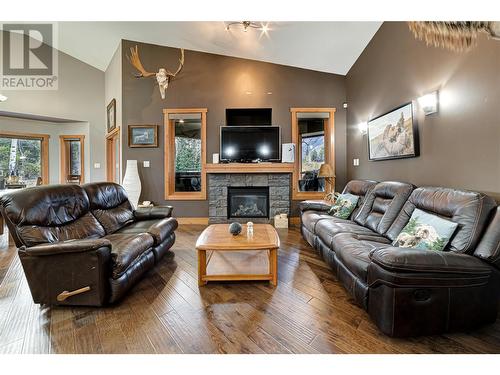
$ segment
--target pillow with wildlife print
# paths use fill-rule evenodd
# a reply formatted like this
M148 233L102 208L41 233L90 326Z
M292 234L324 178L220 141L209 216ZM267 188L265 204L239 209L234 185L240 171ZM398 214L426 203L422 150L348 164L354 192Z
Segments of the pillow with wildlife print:
M359 197L351 194L339 194L335 202L331 207L328 214L338 218L344 219L348 219L351 214L354 210L356 208Z
M444 250L449 241L456 229L458 224L453 222L425 212L419 209L415 209L409 221L393 243L393 246L407 248L413 248L425 250L441 251Z

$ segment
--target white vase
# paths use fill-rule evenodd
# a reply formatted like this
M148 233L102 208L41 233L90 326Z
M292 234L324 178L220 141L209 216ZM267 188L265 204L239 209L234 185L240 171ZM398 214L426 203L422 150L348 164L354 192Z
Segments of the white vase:
M127 193L129 200L135 210L137 208L139 201L141 190L141 183L138 171L138 164L137 160L127 160L126 169L125 175L123 179L122 185Z

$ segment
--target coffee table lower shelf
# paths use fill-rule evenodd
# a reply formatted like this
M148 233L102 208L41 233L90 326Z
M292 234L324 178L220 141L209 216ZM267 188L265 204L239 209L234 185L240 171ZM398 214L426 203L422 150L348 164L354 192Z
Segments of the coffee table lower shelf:
M213 250L197 250L198 254L198 282L199 286L205 285L210 281L268 281L273 285L277 286L277 249L271 249L267 250L247 250L235 251Z

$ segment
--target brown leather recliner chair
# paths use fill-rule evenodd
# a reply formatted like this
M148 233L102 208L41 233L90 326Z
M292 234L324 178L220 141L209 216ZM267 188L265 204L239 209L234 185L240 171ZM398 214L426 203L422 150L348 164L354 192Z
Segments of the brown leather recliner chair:
M0 198L0 209L19 251L19 256L35 303L54 305L77 305L100 306L117 301L150 269L168 252L175 240L176 219L171 217L172 207L161 207L133 210L124 189L118 184L103 182L83 185L54 185L29 188L10 193Z
M411 336L469 329L484 324L494 322L497 316L500 279L500 208L496 208L493 199L481 193L437 187L423 187L414 189L410 184L395 182L383 182L374 186L365 197L362 207L348 221L326 216L306 202L301 204L303 233L306 240L314 246L331 266L341 282L359 305L366 309L379 328L389 336ZM391 243L407 223L415 208L443 217L459 224L445 251L430 251L393 247ZM310 221L314 211L322 217L312 227Z

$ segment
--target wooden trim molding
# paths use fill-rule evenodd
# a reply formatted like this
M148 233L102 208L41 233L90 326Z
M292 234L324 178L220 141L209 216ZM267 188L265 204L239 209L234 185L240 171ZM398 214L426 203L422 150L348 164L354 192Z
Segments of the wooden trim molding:
M178 221L179 225L208 225L209 223L209 218L207 217L177 217L176 215L176 220ZM298 217L289 217L289 225L292 226L300 226L300 217L296 216Z
M208 225L209 221L209 217L177 217L176 215L176 221L177 219L179 225Z
M116 127L111 131L106 134L106 139L108 139L114 136L118 133L120 132L120 126Z
M205 108L178 108L176 109L163 109L163 111L164 115L171 114L178 114L197 113L207 113L209 109Z
M298 183L300 176L301 166L300 149L299 136L298 119L297 114L302 112L310 113L325 112L329 112L329 118L325 125L325 162L331 165L335 172L335 138L334 140L335 126L334 116L336 109L334 108L290 108L291 113L292 133L292 143L296 144L295 151L295 159L292 183L292 200L320 199L330 192L331 188L330 184L326 184L326 192L300 192L298 189Z
M42 184L49 184L49 141L50 135L46 134L26 133L6 131L0 131L0 137L13 138L30 139L34 139L41 140L41 162Z
M290 163L273 163L263 162L261 163L222 163L216 164L208 163L206 166L206 172L209 173L277 173L292 173L294 169L294 165Z
M106 134L105 140L106 144L106 180L109 182L114 182L117 176L115 176L116 167L116 163L120 163L120 157L116 161L115 148L116 142L121 151L120 144L121 140L120 139L120 128L119 126Z
M79 140L81 145L81 151L80 160L81 168L80 166L81 174L80 184L83 184L85 181L85 135L59 135L60 143L60 177L59 179L61 184L67 183L66 175L68 170L68 160L67 156L69 152L69 148L66 141L71 140Z
M164 187L164 198L167 200L207 200L206 171L206 126L207 108L184 108L180 109L163 109L164 117L164 174L165 178ZM172 126L174 123L168 119L170 114L188 114L186 113L201 114L201 191L197 192L175 192L175 131Z
M308 113L327 112L336 112L336 108L332 107L291 107L290 110L292 112L304 112Z

